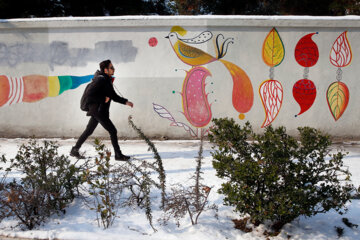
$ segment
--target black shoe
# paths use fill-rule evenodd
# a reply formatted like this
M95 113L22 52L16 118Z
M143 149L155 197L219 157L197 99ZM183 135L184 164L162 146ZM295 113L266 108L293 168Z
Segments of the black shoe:
M115 160L120 161L128 161L130 158L130 156L123 155L122 153L118 154L115 154Z
M85 157L79 153L79 149L74 147L73 146L70 152L70 156L77 157L75 158L81 159L85 159Z

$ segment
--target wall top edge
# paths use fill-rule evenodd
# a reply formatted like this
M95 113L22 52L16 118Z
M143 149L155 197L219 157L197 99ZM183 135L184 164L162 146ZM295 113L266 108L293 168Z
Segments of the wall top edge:
M266 27L268 26L283 27L360 27L360 16L342 16L338 17L326 16L259 16L221 15L204 15L200 16L120 16L98 17L64 17L44 18L10 19L0 19L0 29L13 28L57 28L86 27L128 27L171 26L175 25L190 26L241 26Z

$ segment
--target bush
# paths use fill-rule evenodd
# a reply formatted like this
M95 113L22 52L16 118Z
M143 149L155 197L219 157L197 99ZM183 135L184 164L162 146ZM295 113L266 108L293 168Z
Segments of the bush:
M4 218L14 216L19 220L19 224L25 227L30 230L42 224L51 214L51 207L49 203L47 193L43 190L32 189L32 188L22 184L18 184L18 183L14 181L4 186L1 192L1 204L0 204L2 208L1 213Z
M157 149L151 140L144 134L142 130L135 125L132 119L132 115L128 117L128 122L131 127L135 130L140 138L144 140L149 147L149 151L150 149L152 151L154 155L154 159L156 160L156 164L152 164L159 175L158 177L160 182L161 190L161 207L163 210L165 206L166 196L166 174L164 169L162 160L157 150Z
M152 190L157 189L161 189L161 184L158 183L151 178L151 174L153 173L153 170L157 171L157 168L151 163L147 163L145 160L136 165L130 162L127 162L126 166L120 166L115 169L119 176L117 181L123 183L125 188L129 190L131 194L126 198L122 205L126 206L135 207L139 207L145 210L145 214L148 221L155 233L157 231L153 225L152 206L152 200L150 195Z
M272 221L273 230L279 230L285 224L290 222L301 215L310 216L326 212L333 209L342 214L342 208L346 210L345 203L350 200L354 187L350 183L350 172L343 167L343 158L345 154L341 152L330 154L329 148L331 144L330 138L319 131L309 127L298 128L299 134L299 141L287 134L284 127L275 128L270 127L266 128L264 134L255 134L248 122L242 127L236 124L234 120L225 118L226 119L214 119L214 125L209 136L211 142L216 145L216 149L212 154L214 159L213 165L217 172L217 176L228 181L223 183L219 192L225 195L224 201L226 205L235 206L235 211L244 214L248 214L255 225L262 223L266 220Z
M1 184L0 193L0 205L3 210L1 213L3 217L7 217L14 216L19 220L19 224L29 229L32 229L46 221L49 216L55 213L65 213L65 209L70 202L75 198L78 186L81 182L80 175L80 168L71 163L69 159L63 155L59 156L58 151L58 145L54 142L44 141L42 146L37 143L33 138L27 145L21 145L15 158L10 160L10 167L5 171L9 172L14 170L20 172L23 176L20 182L14 180L8 184L4 176Z
M102 226L105 229L110 227L118 216L118 210L122 207L136 207L145 208L145 213L151 227L156 231L152 223L152 214L150 194L152 187L159 188L161 186L151 179L151 173L149 169L153 170L154 166L143 161L137 166L129 161L119 165L110 163L110 159L111 153L100 140L95 139L95 145L98 156L94 158L94 164L83 171L82 178L88 185L87 191L91 197L85 199L86 205L92 210L96 211L97 215L98 227ZM130 194L126 195L127 191Z
M84 170L82 178L88 183L89 187L88 191L90 195L94 197L88 204L91 210L95 210L97 215L98 227L103 226L105 229L110 227L113 223L116 217L117 209L118 208L117 203L119 200L122 193L122 189L114 189L114 185L112 181L115 173L111 170L112 166L110 163L110 158L111 152L105 148L105 145L101 143L98 139L95 139L96 150L99 156L94 159L95 163L93 167L88 169Z
M187 213L191 221L192 225L196 225L198 223L198 219L203 211L209 210L213 210L216 212L215 217L217 217L217 213L218 209L215 204L209 205L208 197L212 188L203 184L201 175L203 172L201 171L203 155L203 134L201 134L198 156L196 160L197 164L195 172L191 179L194 180L194 185L186 187L181 184L177 184L171 189L171 193L166 198L163 219L159 219L165 224L168 222L171 217L175 218L178 227L180 224L180 218L184 218Z

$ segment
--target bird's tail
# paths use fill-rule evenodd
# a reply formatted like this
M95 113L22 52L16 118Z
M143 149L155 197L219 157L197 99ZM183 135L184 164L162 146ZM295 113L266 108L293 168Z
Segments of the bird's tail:
M232 101L234 108L240 113L239 118L244 120L244 113L248 112L252 108L254 97L253 89L252 84L249 78L245 72L239 67L231 62L220 59L218 60L224 64L224 65L228 70L231 75L233 80L233 84Z
M216 51L216 55L217 59L219 59L223 58L226 54L228 49L228 45L231 43L235 43L233 42L233 38L227 38L226 40L222 34L218 34L216 38L215 40L214 38L214 43ZM222 40L224 41L222 43L218 43ZM222 39L219 38L221 37Z

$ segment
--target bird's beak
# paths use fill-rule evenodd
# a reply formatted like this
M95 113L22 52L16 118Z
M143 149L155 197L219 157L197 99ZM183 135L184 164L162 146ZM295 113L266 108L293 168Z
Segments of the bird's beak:
M164 37L168 39L169 39L169 36Z

